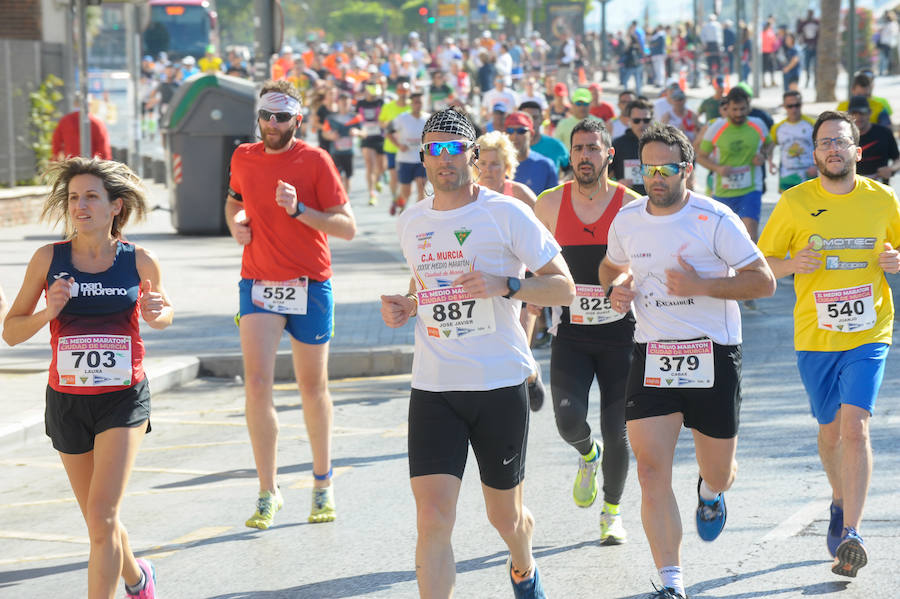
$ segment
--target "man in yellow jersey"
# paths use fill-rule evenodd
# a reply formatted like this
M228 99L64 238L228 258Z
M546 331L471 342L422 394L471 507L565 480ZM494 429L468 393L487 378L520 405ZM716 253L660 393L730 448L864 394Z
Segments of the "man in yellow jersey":
M821 176L786 190L776 206L758 243L777 278L793 274L797 301L794 312L798 368L809 398L811 410L819 424L818 445L820 458L832 489L831 516L826 545L835 559L832 572L853 578L867 562L867 553L859 529L873 465L868 425L882 379L892 332L894 302L884 273L896 274L900 268L900 205L893 189L856 174L856 166L861 157L858 128L846 113L826 111L819 116L813 128L814 157Z

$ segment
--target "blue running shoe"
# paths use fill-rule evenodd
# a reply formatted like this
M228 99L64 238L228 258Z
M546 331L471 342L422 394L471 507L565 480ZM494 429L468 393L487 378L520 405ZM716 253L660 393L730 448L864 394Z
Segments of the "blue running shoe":
M830 521L826 537L828 550L832 557L835 557L837 548L841 542L843 529L843 512L842 507L837 506L832 502L830 508Z
M511 558L508 558L506 567L509 574L514 593L515 599L547 599L540 577L538 568L535 562L534 574L532 578L516 583L512 576L512 569Z
M654 588L654 592L647 596L647 599L687 599L687 597L678 592L674 589L670 587L665 587L657 588L655 584L653 584Z
M720 493L714 500L708 501L702 498L699 493L702 480L701 476L698 481L698 505L696 513L696 522L698 534L702 540L710 542L716 539L724 528L727 516L727 511L724 498L724 494Z
M867 564L867 552L862 538L858 534L856 530L851 527L844 527L844 535L841 542L836 549L836 554L834 563L832 567L832 572L839 575L850 577L856 577L859 570Z

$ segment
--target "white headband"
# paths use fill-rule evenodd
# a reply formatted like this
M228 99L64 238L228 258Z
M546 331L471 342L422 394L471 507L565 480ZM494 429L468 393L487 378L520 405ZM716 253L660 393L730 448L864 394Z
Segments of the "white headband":
M270 112L286 112L295 116L300 114L300 102L296 99L284 93L272 91L266 93L260 98L257 106L257 110L266 110Z

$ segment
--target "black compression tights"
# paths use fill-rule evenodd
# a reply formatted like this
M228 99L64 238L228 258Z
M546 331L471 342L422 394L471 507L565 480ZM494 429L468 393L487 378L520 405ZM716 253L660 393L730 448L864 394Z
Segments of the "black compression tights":
M625 422L625 390L632 352L630 347L598 348L597 343L583 343L554 338L552 344L550 375L551 391L557 428L562 438L571 445L583 456L591 451L592 433L587 421L589 392L595 376L598 380L600 391L600 426L604 449L602 464L604 501L615 505L620 502L627 474L629 460Z

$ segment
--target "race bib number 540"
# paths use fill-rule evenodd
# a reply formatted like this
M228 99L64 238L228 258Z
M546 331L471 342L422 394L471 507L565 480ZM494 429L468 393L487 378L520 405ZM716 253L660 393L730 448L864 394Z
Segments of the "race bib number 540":
M873 284L867 284L856 287L814 292L814 296L817 314L818 325L820 329L830 330L840 332L856 332L870 329L874 326L876 319L873 296Z
M714 383L714 366L713 343L709 338L695 341L673 342L647 342L644 381L644 386L649 387L676 388L711 388Z
M418 315L425 326L429 337L440 339L454 339L484 335L495 332L495 321L492 299L475 299L460 286L456 287L444 287L418 291Z

